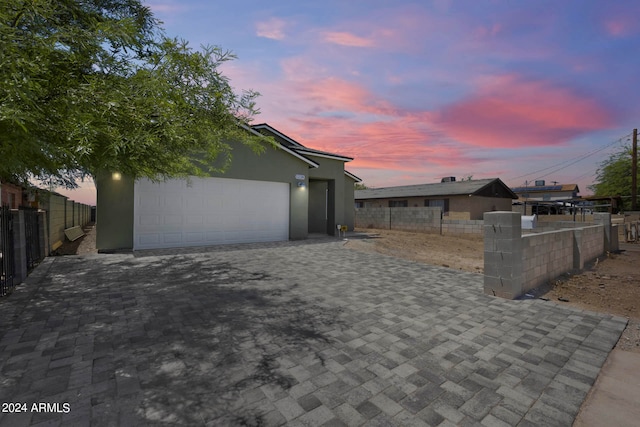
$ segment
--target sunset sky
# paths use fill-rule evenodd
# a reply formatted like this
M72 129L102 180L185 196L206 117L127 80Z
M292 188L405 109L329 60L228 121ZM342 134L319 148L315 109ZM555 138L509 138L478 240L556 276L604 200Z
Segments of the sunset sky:
M498 177L513 187L538 179L577 184L585 196L600 162L627 143L633 128L639 127L640 2L616 0L530 1L435 0L431 1L366 0L338 1L274 0L270 1L150 0L145 2L162 22L167 34L187 40L192 46L217 45L234 52L239 58L221 69L237 90L254 89L262 94L257 103L261 111L253 123L267 123L306 146L355 157L346 168L372 187L439 182L442 176L485 178Z

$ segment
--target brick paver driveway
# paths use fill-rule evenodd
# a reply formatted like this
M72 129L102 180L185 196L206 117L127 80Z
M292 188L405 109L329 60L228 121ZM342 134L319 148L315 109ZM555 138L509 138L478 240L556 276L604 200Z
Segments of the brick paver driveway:
M346 249L339 240L321 243L258 245L206 250L48 258L10 298L0 301L1 425L250 425L392 425L570 425L608 354L624 327L627 320L565 308L545 301L508 301L482 295L482 276Z

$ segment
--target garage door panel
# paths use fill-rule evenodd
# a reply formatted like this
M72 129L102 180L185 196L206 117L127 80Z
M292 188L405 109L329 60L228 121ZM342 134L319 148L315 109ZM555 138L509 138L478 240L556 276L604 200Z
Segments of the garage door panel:
M283 183L217 178L200 178L192 177L189 181L177 180L155 183L145 180L138 181L135 186L134 221L134 249L146 249L168 247L288 240L289 218L289 184Z

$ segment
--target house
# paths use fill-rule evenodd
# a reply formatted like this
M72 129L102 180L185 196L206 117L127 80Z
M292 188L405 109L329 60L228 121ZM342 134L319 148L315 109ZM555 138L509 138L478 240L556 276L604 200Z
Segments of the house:
M452 177L446 177L439 183L412 185L360 190L355 191L355 202L357 208L381 207L441 207L444 216L450 219L463 220L481 220L485 211L511 211L512 200L518 197L499 178L459 181Z
M223 173L204 178L172 179L161 182L153 182L147 179L133 180L116 172L103 173L96 177L97 199L97 249L103 251L122 249L146 249L306 239L310 234L336 235L337 225L345 225L352 230L354 226L354 184L361 180L344 169L344 164L354 159L346 156L308 148L267 124L259 124L245 129L250 132L273 137L276 147L266 143L266 151L259 155L243 144L233 144L233 160L229 168Z
M545 180L537 180L533 186L527 186L511 188L512 191L518 195L519 201L523 202L548 201L566 201L578 198L579 189L577 184L546 185Z
M0 206L7 206L11 209L17 209L22 206L27 206L26 197L27 195L24 190L23 186L22 186L7 182L0 182Z
M565 211L569 211L568 207L575 205L579 197L579 189L577 184L560 184L546 185L545 180L536 180L532 186L524 186L511 188L512 191L518 195L518 199L514 204L519 206L515 209L526 214L557 214Z

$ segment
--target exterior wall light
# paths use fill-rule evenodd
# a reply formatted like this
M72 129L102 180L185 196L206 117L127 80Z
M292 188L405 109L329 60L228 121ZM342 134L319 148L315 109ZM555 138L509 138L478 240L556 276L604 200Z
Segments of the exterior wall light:
M122 177L121 173L117 172L113 172L112 175L112 179L115 181L119 181L123 178Z
M298 181L297 183L297 187L302 189L306 188L306 183L303 181Z

